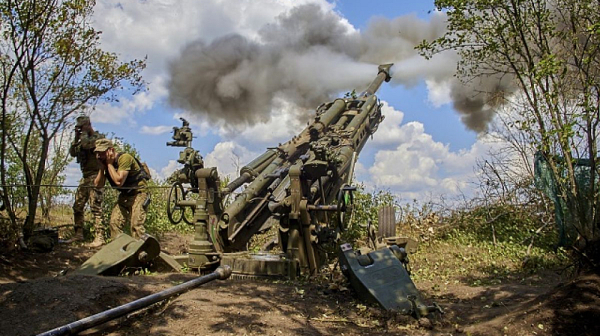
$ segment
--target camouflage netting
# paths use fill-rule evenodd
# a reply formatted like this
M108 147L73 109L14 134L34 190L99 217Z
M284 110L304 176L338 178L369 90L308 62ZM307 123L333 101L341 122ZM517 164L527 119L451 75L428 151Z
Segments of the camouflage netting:
M535 184L537 188L543 191L545 195L553 201L555 209L555 221L558 227L559 237L558 246L565 246L572 245L577 237L576 222L576 218L569 206L567 205L566 198L561 196L557 182L545 155L540 152L536 152L534 165L535 177ZM579 192L576 203L580 204L585 214L585 218L592 218L592 214L594 205L598 206L600 202L594 202L594 197L590 197L591 179L590 160L582 159L577 159L575 163L575 178ZM566 177L566 169L563 164L564 158L555 158L559 168L563 173L561 177ZM595 177L596 186L600 185L597 173Z

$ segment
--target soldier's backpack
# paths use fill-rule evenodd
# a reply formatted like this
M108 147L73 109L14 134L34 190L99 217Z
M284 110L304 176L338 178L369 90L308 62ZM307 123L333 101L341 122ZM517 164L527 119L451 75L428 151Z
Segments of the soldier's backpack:
M135 180L137 181L135 182L142 180L142 179L146 180L150 180L151 179L151 175L150 170L146 163L139 160L136 156L132 154L133 158L134 158L141 169L139 174ZM121 152L120 151L114 161L118 161L119 156L125 153Z
M134 155L134 158L140 167L141 169L140 174L140 178L147 180L149 180L151 179L151 175L150 170L146 163L141 161L136 157Z

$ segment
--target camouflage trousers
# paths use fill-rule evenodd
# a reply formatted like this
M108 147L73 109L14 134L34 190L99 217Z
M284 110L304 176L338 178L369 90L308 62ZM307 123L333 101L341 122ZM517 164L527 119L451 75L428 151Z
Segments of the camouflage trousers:
M111 214L110 223L110 229L111 239L115 239L121 232L126 223L129 222L131 230L131 236L136 239L140 239L144 235L145 231L144 225L146 218L146 210L143 205L149 195L145 192L138 192L137 194L131 195L120 194L117 202Z
M86 202L89 203L94 219L94 226L95 232L103 232L104 229L102 223L102 207L104 188L96 188L94 182L96 175L88 177L85 177L81 179L75 195L75 200L73 205L74 219L74 225L76 230L83 229Z

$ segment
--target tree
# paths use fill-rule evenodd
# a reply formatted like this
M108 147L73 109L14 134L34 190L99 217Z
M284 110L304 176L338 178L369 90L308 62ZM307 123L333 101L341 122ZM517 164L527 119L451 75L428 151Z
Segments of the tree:
M4 189L3 200L13 226L21 227L8 194L7 171L13 165L19 165L26 185L27 207L28 214L23 225L25 237L33 230L41 184L44 179L51 141L68 127L77 113L88 113L101 98L110 101L116 99L115 92L125 85L135 93L142 89L145 85L139 73L145 66L145 60L120 62L116 54L103 51L100 47L100 33L91 26L90 22L95 0L0 0L0 34L0 68L2 128L0 150L0 181ZM8 159L11 151L17 160L13 162Z
M545 159L557 189L556 196L571 214L571 223L579 236L574 248L590 251L600 240L598 177L598 138L600 118L600 78L599 74L600 50L600 3L590 0L507 0L435 0L437 9L446 11L448 19L448 29L445 35L433 41L424 41L419 47L423 55L430 57L445 50L456 50L460 56L457 75L463 81L486 78L508 79L518 87L515 94L502 97L489 97L507 103L518 103L521 99L525 102L520 109L512 112L519 115L508 126L526 138ZM582 174L588 183L581 181Z
M54 137L51 144L45 171L43 175L42 183L43 187L40 191L40 205L42 212L42 218L46 221L50 221L50 211L54 203L55 198L62 195L68 194L69 190L61 186L64 182L66 178L64 171L67 166L72 159L69 154L68 143L71 139L70 135L65 132L62 132Z

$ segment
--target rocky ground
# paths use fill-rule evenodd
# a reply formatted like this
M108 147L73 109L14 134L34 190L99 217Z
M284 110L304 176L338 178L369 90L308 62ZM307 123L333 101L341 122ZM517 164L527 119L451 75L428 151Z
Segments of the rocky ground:
M426 281L415 283L428 302L437 302L446 313L431 319L416 319L383 311L360 302L351 290L345 290L343 283L333 286L323 281L301 282L286 282L267 280L217 280L132 314L84 331L85 335L362 335L596 335L600 329L600 277L594 273L567 278L557 271L546 272L489 286L474 286L458 277L442 284ZM60 244L50 253L11 252L0 255L0 335L34 335L163 290L197 277L191 273L152 273L148 275L109 277L72 275L72 271L98 250L75 244ZM161 247L167 252L175 254L186 250L188 237L171 234L161 238Z

